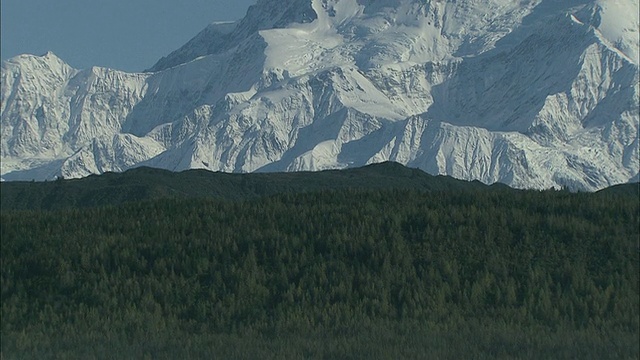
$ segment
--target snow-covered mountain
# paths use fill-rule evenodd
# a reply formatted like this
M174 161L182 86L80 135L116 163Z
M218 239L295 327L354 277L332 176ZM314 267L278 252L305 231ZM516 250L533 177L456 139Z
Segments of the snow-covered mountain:
M145 165L173 170L196 168L233 172L317 170L355 166L390 160L433 173L492 183L501 182L520 188L567 187L584 191L639 179L639 35L638 4L637 0L259 0L239 22L212 24L181 48L158 61L148 72L131 74L105 68L73 69L51 53L41 56L24 55L3 62L1 84L1 171L5 180L79 177Z

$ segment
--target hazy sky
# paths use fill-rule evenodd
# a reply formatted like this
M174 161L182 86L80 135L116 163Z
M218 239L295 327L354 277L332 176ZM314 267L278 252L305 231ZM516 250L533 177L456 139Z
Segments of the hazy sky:
M1 14L1 37L0 48L2 61L23 53L41 55L50 50L75 68L83 69L95 65L130 71L141 71L152 66L158 59L181 46L212 22L217 21L236 20L243 17L247 8L257 0L0 0Z

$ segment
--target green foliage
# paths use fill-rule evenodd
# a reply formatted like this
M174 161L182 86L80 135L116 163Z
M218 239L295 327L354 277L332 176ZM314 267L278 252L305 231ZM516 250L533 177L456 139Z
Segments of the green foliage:
M1 220L2 353L6 358L123 358L270 358L466 358L601 358L637 358L639 351L639 258L638 245L639 205L637 199L619 194L572 194L558 191L464 190L430 192L402 189L347 190L295 192L237 201L209 199L161 199L85 209L49 211L2 211Z

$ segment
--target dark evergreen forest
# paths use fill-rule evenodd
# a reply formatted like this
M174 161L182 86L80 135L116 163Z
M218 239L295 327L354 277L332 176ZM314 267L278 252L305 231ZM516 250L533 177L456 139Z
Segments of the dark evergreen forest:
M408 168L393 161L352 169L311 172L269 173L254 173L244 174L213 172L197 169L177 173L155 168L135 168L122 173L107 173L80 179L71 179L46 182L0 182L1 195L0 202L0 210L26 210L30 209L53 210L67 208L90 207L121 204L127 202L167 198L212 198L236 200L255 198L284 193L290 194L314 191L346 189L406 189L426 191L434 191L462 189L505 189L506 185L498 184L488 187L478 182L467 182L444 176L432 176L418 169ZM628 186L623 186L623 191L628 191Z
M153 197L114 204L44 210L30 204L31 210L11 210L4 206L1 215L1 342L3 359L178 358L322 358L353 359L386 358L523 358L637 359L639 355L640 298L639 279L639 202L636 184L592 194L560 191L525 191L454 182L433 188L404 186L338 186L333 190L304 185L304 191L268 191L265 196L219 197ZM40 190L39 205L49 190ZM367 177L362 183L375 183Z

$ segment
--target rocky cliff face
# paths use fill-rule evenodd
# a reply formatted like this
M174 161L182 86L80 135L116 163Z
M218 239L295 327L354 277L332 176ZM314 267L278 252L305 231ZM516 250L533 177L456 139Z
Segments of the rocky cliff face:
M237 23L213 24L181 48L161 60L145 74L130 74L103 68L75 70L53 55L18 57L3 63L1 92L2 176L4 180L76 177L144 165L176 170L195 168L234 172L316 170L347 167L392 160L433 173L525 188L567 187L578 190L593 190L639 178L639 138L638 4L630 0L607 1L501 0L462 1L396 0L295 0L284 6L271 0L261 0Z

